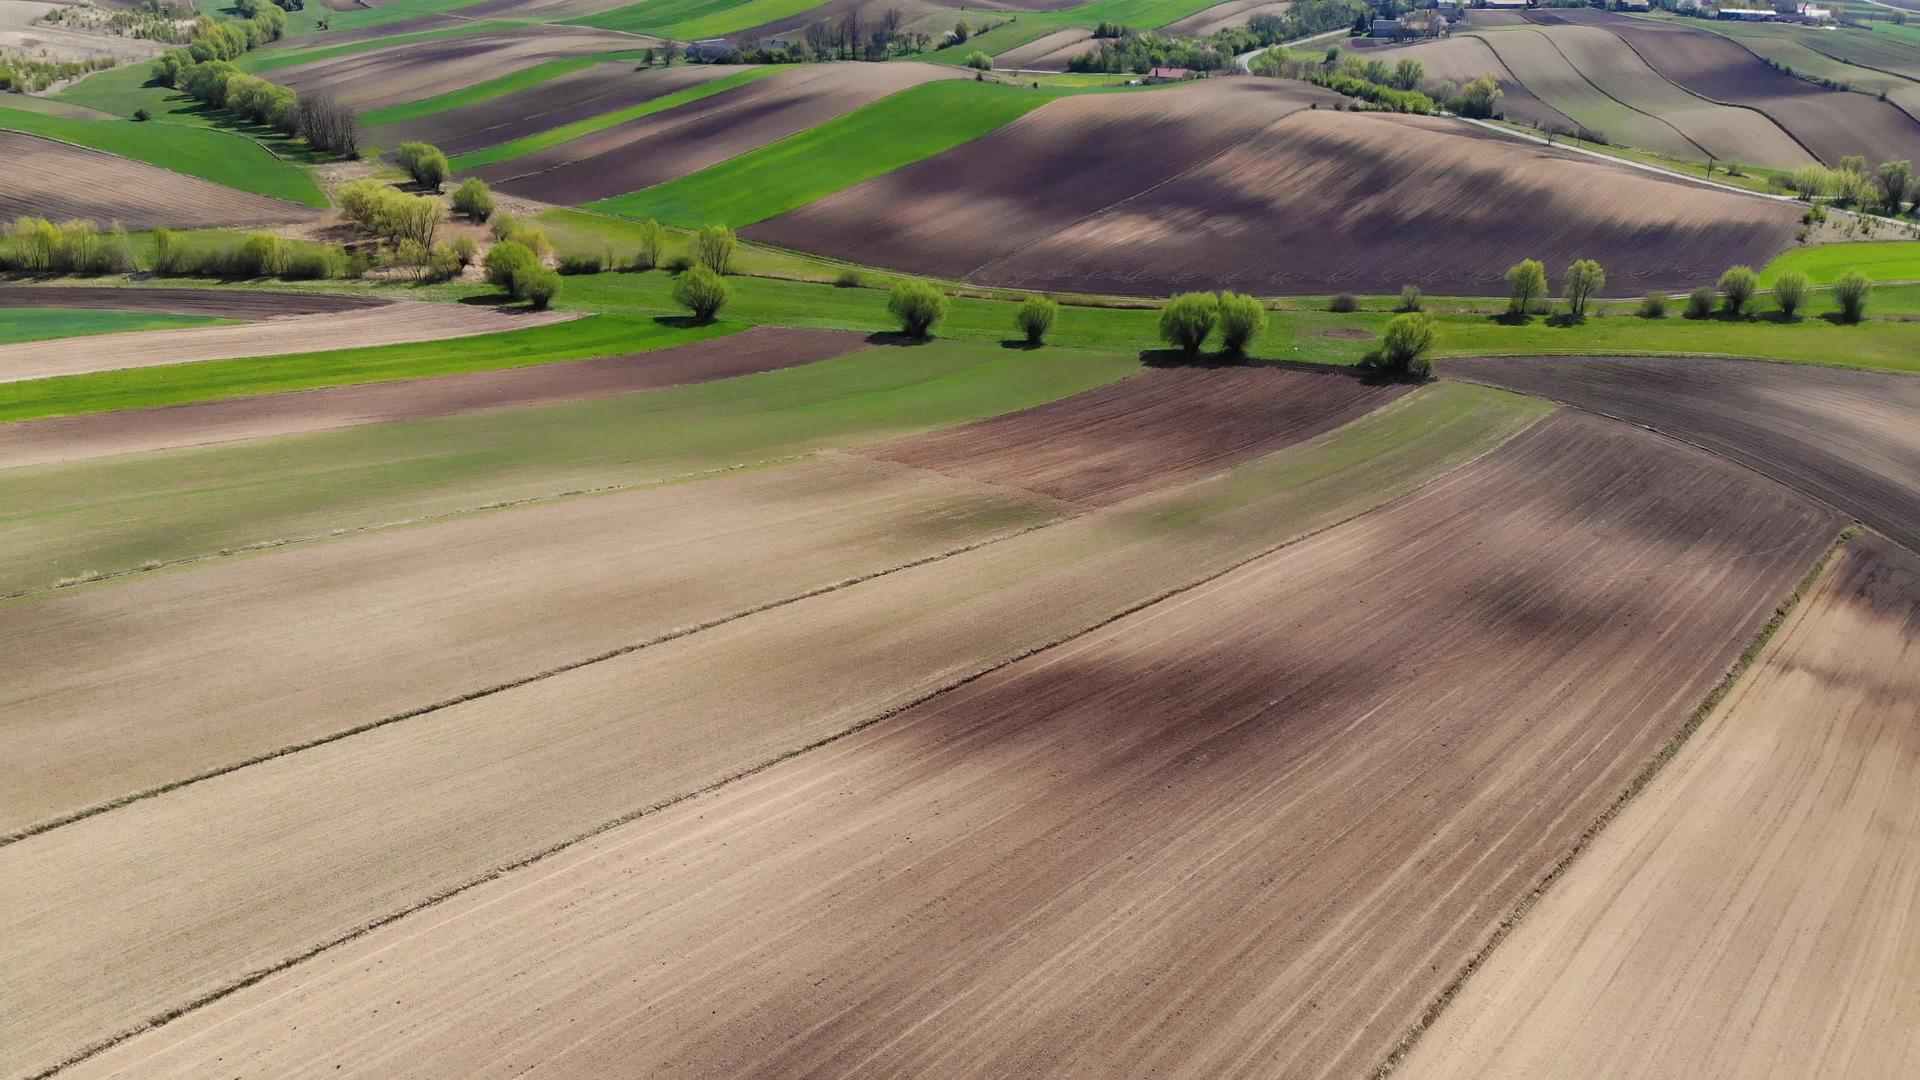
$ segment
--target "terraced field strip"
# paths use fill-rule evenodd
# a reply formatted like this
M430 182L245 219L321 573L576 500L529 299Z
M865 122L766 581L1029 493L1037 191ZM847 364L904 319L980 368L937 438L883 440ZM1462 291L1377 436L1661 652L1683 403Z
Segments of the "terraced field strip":
M1870 534L1848 545L1729 697L1650 787L1620 815L1472 976L1395 1075L1415 1080L1565 1076L1610 1080L1653 1075L1734 1076L1756 1080L1893 1080L1910 1075L1920 1055L1920 1030L1911 1021L1920 992L1920 791L1910 780L1920 753L1920 558Z
M602 56L573 56L549 61L467 87L431 97L366 112L359 117L362 126L375 128L481 103L520 90L531 88L571 73L605 62L607 58Z
M134 333L102 339L0 347L0 383L15 383L77 375L235 358L288 355L306 352L316 340L326 340L345 349L473 336L541 326L582 317L577 312L505 312L471 305L399 302L350 312L292 316L243 325Z
M406 1072L409 1059L466 1072L506 1057L589 1074L621 1061L646 1074L1009 1076L1044 1071L1238 1077L1356 1075L1372 1065L1483 935L1669 738L1791 582L1831 540L1832 519L1735 467L1624 426L1567 414L1387 509L1334 528L682 804L613 828L525 873L514 873L201 1011L92 1063L166 1077L221 1067L311 1076L342 1062L369 1073ZM119 882L89 878L63 898L118 897ZM50 859L32 869L72 882L71 871Z
M1399 46L1370 46L1356 53L1364 59L1379 59L1391 66L1403 59L1412 59L1422 64L1427 88L1435 88L1449 81L1458 87L1483 75L1493 75L1502 91L1498 109L1509 120L1542 128L1572 128L1575 122L1541 100L1516 78L1482 36L1460 33L1448 38Z
M379 109L465 89L507 72L566 57L640 48L657 42L583 28L528 24L445 40L429 40L298 64L277 73L275 79L302 93L329 93L356 109Z
M453 25L416 32L373 37L335 46L318 43L311 47L303 46L277 50L265 50L248 54L243 59L243 70L258 74L289 67L316 63L376 50L437 41L452 37L463 37L504 32L524 25L509 21L469 22L464 21Z
M1427 389L1321 438L1213 478L508 690L204 781L0 847L0 895L17 928L0 947L0 978L25 1008L0 1016L0 1071L34 1070L270 966L276 967L513 863L839 734L1151 599L1406 492L1485 452L1540 416L1538 404L1479 388L1456 386ZM143 879L124 888L85 883L134 871ZM189 822L222 822L215 837ZM85 971L67 956L89 956Z
M591 203L592 208L639 219L651 219L692 228L720 222L737 228L770 218L867 179L954 148L982 136L1071 91L944 80L912 87L829 121L689 175L633 193ZM863 146L859 154L844 153L847 146Z
M578 24L685 41L722 36L802 14L819 5L819 0L646 0L644 2L573 20Z
M311 206L256 194L105 152L10 130L0 130L0 215L10 222L21 215L60 219L85 218L105 222L117 221L128 228L220 226L298 222L316 216Z
M392 301L379 297L314 293L285 293L249 290L152 287L49 286L0 284L0 308L45 307L174 313L253 321L270 317L325 313L342 313L383 306Z
M132 332L218 325L233 321L201 316L151 312L6 306L4 315L0 317L0 345Z
M777 66L762 66L729 72L680 90L630 106L592 115L478 151L460 154L450 160L454 169L464 171L502 162L550 148L654 114L670 110L728 91L787 69Z
M639 71L626 61L598 61L585 69L551 79L533 87L374 130L370 135L393 145L415 139L426 141L455 157L523 139L536 139L554 130L674 96L681 102L696 100L703 85L734 79L737 86L741 72L718 65L684 65Z
M1920 49L1888 36L1849 29L1810 32L1798 26L1738 23L1717 21L1702 24L1735 40L1758 55L1802 75L1832 80L1869 95L1881 95L1913 117L1920 109Z
M393 422L600 397L731 378L845 355L866 346L858 334L759 327L718 338L645 352L452 375L359 384L139 410L0 424L0 469L337 429L365 424Z
M47 587L62 579L135 570L145 564L197 559L227 551L579 493L709 475L837 447L895 437L1037 405L1137 373L1135 357L1057 349L1038 356L982 343L944 342L910 349L890 347L720 382L543 406L365 426L255 442L0 471L0 594ZM586 355L604 355L620 346L618 339Z
M217 185L307 207L325 207L330 205L311 174L241 135L199 127L125 120L81 120L0 106L0 130L35 135L115 155ZM49 158L39 164L71 188L99 182L99 175L90 170L66 171L63 159ZM36 158L33 144L7 136L7 157ZM0 205L11 203L19 189L10 174ZM295 220L301 215L286 207L280 220ZM212 210L228 200L218 199ZM129 227L151 227L128 222Z
M1651 427L1752 467L1871 526L1920 552L1920 377L1713 359L1646 358L1468 359L1444 362L1446 373L1537 395Z

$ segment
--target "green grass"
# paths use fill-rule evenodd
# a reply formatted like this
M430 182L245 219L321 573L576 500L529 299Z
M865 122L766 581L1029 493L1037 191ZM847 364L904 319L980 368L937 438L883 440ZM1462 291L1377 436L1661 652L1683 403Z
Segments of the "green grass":
M1797 270L1807 275L1810 282L1816 285L1829 285L1847 271L1857 270L1873 281L1920 281L1920 241L1888 241L1815 245L1793 249L1783 254L1760 271L1763 286L1769 287L1783 272Z
M1716 317L1692 321L1672 315L1658 321L1616 314L1565 327L1538 317L1523 325L1509 325L1489 316L1454 315L1438 317L1440 337L1437 348L1440 355L1625 354L1718 355L1920 374L1920 322L1869 321L1855 326L1838 325L1816 316L1788 324L1765 316L1734 321ZM1816 314L1832 305L1828 303L1815 306ZM1383 326L1386 316L1375 316Z
M46 307L10 307L0 309L0 345L24 342L112 333L228 324L237 320L167 313Z
M276 47L258 50L244 55L234 63L243 70L257 73L384 48L451 37L466 36L516 28L527 24L521 21L497 20L485 22L470 22L446 28L376 38L330 47L324 45L310 46L304 38L289 47Z
M835 119L727 161L655 187L589 204L592 208L635 218L647 218L691 228L720 222L736 228L762 221L867 179L942 152L991 132L1050 100L1073 93L964 81L941 81L907 89Z
M633 33L642 33L682 40L692 40L719 36L797 15L819 5L820 0L646 0L641 3L569 21L577 24Z
M288 37L319 33L318 24L324 17L332 30L339 31L373 28L427 15L455 11L471 6L480 0L396 0L373 7L358 7L343 11L333 11L321 3L312 3L297 11L288 13Z
M654 319L608 315L482 336L354 349L331 350L274 357L205 361L0 383L0 422L161 406L323 387L498 369L656 349L719 336L741 328L736 322L693 327Z
M360 120L365 127L374 128L475 104L518 90L525 89L608 60L628 57L625 52L588 56L568 57L550 61L471 86L431 97L370 111L361 115Z
M451 164L455 171L463 171L529 154L652 114L668 110L743 85L785 69L781 64L741 70L647 102L584 119L531 136L453 158Z
M1179 20L1211 6L1208 0L1092 0L1088 3L1055 11L1020 13L1012 21L984 33L974 35L966 42L930 53L925 58L944 63L964 64L967 56L976 51L997 55L1062 29L1079 26L1091 30L1101 21L1115 22L1141 30L1154 29ZM976 17L969 15L969 21L975 23L1000 19L1002 12L985 12Z
M245 136L282 159L298 164L316 164L334 160L331 156L312 148L302 139L247 121L174 89L151 81L149 64L124 65L92 75L61 92L61 100L131 119L139 109L146 109L155 121L222 131Z
M246 191L316 207L328 206L327 200L311 174L242 136L208 128L157 122L75 120L0 106L0 128L48 137L115 154Z
M1034 354L993 344L937 342L913 347L880 347L833 360L717 382L538 407L386 424L245 443L10 470L0 474L0 542L10 555L0 562L0 593L94 571L109 571L259 543L612 485L646 483L926 430L1018 410L1097 387L1140 370L1135 357L1057 349Z

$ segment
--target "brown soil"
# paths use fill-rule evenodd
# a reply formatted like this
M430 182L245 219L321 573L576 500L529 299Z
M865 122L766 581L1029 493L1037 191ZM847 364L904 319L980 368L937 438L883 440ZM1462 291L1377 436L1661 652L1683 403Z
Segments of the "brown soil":
M1298 111L1169 182L1097 214L1024 221L1017 231L995 230L986 219L1012 217L987 191L920 192L920 200L959 205L917 227L890 224L904 206L865 204L873 219L890 222L883 235L851 229L842 236L819 232L828 206L848 209L885 196L871 182L747 231L792 247L999 286L1049 291L1160 295L1179 290L1228 288L1263 295L1391 291L1411 282L1438 296L1503 294L1505 268L1528 257L1561 267L1578 258L1599 259L1618 293L1684 288L1733 264L1761 265L1792 243L1799 212L1790 204L1727 193L1502 138L1443 118ZM1000 257L962 266L993 241ZM967 231L982 238L976 248L946 238ZM1143 146L1120 140L1140 160L1151 160Z
M0 307L48 307L163 312L255 320L296 315L346 312L387 305L387 299L364 296L179 288L0 285Z
M1365 1075L1503 916L1674 732L1836 528L1836 521L1741 468L1625 426L1570 413L1417 495L717 791L633 822L133 1039L74 1072L79 1078L131 1067L146 1076L474 1074L503 1065L577 1075L943 1076L1114 1075L1327 1077ZM158 800L0 851L0 897L19 923L8 965L30 989L68 980L79 958L191 948L136 882L207 911L222 895L171 877L193 820ZM309 771L266 790L192 853L196 876L218 872L232 839L273 819L316 823L329 848L351 837L285 794L320 783L372 810L361 774ZM440 780L417 770L385 825L440 823L442 843L492 831L473 817L436 811ZM492 798L520 821L539 804L508 792L518 761L494 776ZM301 896L340 893L365 871L342 860ZM479 729L471 720L436 758L466 754ZM32 1045L48 1041L31 1015L10 1018ZM835 683L863 674L859 664L830 664ZM306 848L280 832L270 858ZM574 751L583 762L608 753L599 740ZM133 847L136 816L157 847ZM89 828L120 823L118 843ZM439 845L406 848L411 863Z
M1377 335L1364 329L1347 327L1337 327L1321 331L1321 336L1328 339L1361 341L1374 339Z
M432 13L361 29L327 32L319 42L332 46L474 24L503 18L536 21L559 22L628 6L631 0L483 0L441 13ZM359 0L341 0L356 7Z
M276 80L301 92L327 92L362 112L454 91L557 58L658 45L658 40L579 26L527 25L509 30L430 40L350 54L276 70Z
M1577 125L1557 110L1545 104L1519 81L1481 37L1462 35L1440 40L1397 46L1374 44L1364 46L1359 52L1364 58L1381 60L1391 66L1403 59L1415 59L1425 68L1424 85L1431 90L1443 83L1463 85L1484 74L1494 75L1503 93L1496 107L1501 116L1511 121L1541 128L1575 129ZM1359 39L1356 46L1369 39Z
M1346 371L1262 365L1219 369L1182 368L1155 370L1108 386L1023 411L884 444L864 451L867 456L1033 491L1073 502L1104 505L1215 471L1328 431L1407 392L1411 383L1366 383Z
M578 312L511 312L478 306L405 301L338 313L297 315L244 325L131 332L0 346L0 382L208 360L278 355L454 338L526 328L580 317Z
M1505 387L1644 424L1745 463L1884 532L1913 550L1920 551L1920 378L1799 365L1701 359L1555 357L1445 360L1446 374Z
M531 87L472 105L374 129L374 136L386 146L409 140L425 140L449 154L465 153L543 132L582 119L639 104L742 70L735 66L687 64L638 72L630 61L599 64Z
M1247 25L1252 19L1261 15L1281 15L1294 5L1288 0L1226 0L1166 26L1160 31L1169 36L1209 37L1220 30Z
M996 55L994 59L995 66L1005 69L1066 71L1066 63L1072 56L1096 49L1099 43L1088 29L1070 28L1049 34L1026 44Z
M715 380L823 360L865 347L864 338L839 332L758 327L723 338L653 352L420 379L353 385L159 408L0 425L0 468L207 444L609 395Z
M933 80L962 77L961 70L941 65L906 63L810 65L773 75L713 96L474 171L509 193L560 204L578 204L639 190L706 167L835 118L898 91Z
M149 229L162 226L203 227L289 222L316 217L315 209L250 193L109 154L35 136L0 129L0 220L10 221L21 215L43 216L55 220L85 218L103 222L117 221L129 229Z
M1920 1059L1920 1027L1913 1022L1920 985L1920 787L1912 782L1920 751L1920 559L1870 535L1850 545L1720 710L1474 975L1394 1076L1414 1080L1516 1080L1540 1077L1628 1080L1654 1076L1739 1077L1748 1080L1904 1080Z

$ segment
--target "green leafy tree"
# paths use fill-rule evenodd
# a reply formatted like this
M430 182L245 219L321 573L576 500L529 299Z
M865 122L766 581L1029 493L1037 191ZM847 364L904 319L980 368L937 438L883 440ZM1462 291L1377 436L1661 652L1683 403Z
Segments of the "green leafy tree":
M1900 215L1913 188L1914 175L1912 164L1908 160L1886 162L1880 165L1876 176L1882 205L1886 212L1893 215Z
M661 264L665 243L665 230L656 220L648 219L640 225L637 231L637 247L634 263L636 269L647 270L655 268Z
M1716 285L1722 299L1722 308L1726 314L1737 317L1744 315L1751 300L1758 287L1758 274L1750 267L1738 264L1724 272Z
M539 260L531 249L516 241L502 241L489 250L484 260L487 281L494 286L511 290L516 276L531 267L539 265Z
M966 59L966 65L973 70L985 72L992 69L992 57L985 52L976 50L970 53Z
M1423 313L1409 313L1397 316L1389 322L1383 332L1380 359L1381 366L1390 371L1423 378L1431 373L1431 363L1428 356L1437 339L1437 328L1431 316Z
M1407 58L1399 61L1390 78L1390 85L1404 91L1412 91L1419 87L1424 78L1424 67L1418 60Z
M476 222L484 222L494 213L495 203L489 187L484 181L476 177L469 177L461 182L454 190L450 198L452 209Z
M1248 345L1266 329L1268 318L1266 308L1252 297L1222 290L1217 299L1217 318L1221 333L1224 351L1233 355L1243 355Z
M730 272L737 241L734 232L723 224L708 225L694 234L690 248L692 262L705 267L717 275L724 275Z
M1568 305L1569 313L1575 318L1584 318L1589 302L1605 285L1606 277L1604 270L1596 261L1589 259L1579 259L1568 267L1563 285L1563 296Z
M1211 293L1188 293L1172 298L1162 309L1158 326L1160 339L1190 355L1198 352L1212 332L1219 315L1219 300Z
M1864 316L1865 309L1871 293L1871 284L1865 276L1857 271L1850 271L1837 278L1833 287L1836 301L1839 305L1841 321L1848 323L1858 323Z
M1036 294L1027 296L1016 312L1016 323L1029 345L1040 345L1056 320L1059 308L1058 303L1049 298Z
M1665 318L1667 312L1668 304L1668 299L1665 294L1657 291L1650 291L1645 295L1640 306L1640 313L1642 317L1653 319Z
M674 284L673 295L675 302L688 308L698 321L711 322L730 299L731 289L723 277L705 265L696 264L680 275Z
M1548 283L1543 265L1537 260L1529 259L1516 264L1507 271L1506 277L1510 290L1509 314L1524 315L1531 313L1537 302L1547 294Z
M1412 285L1405 285L1402 290L1400 300L1396 310L1402 313L1417 312L1422 310L1423 304L1423 294L1419 287Z
M561 276L552 269L537 264L518 273L515 278L513 291L518 298L528 301L535 310L542 310L547 308L561 290Z
M416 183L431 191L438 191L450 174L449 162L444 153L437 148L420 141L403 142L394 152L395 161Z
M894 286L889 297L888 310L898 321L904 334L914 337L927 337L946 314L949 302L946 295L929 283L916 280L903 280Z
M1688 293L1686 313L1687 317L1697 319L1710 315L1716 299L1716 292L1711 286L1696 286Z
M1809 281L1806 275L1798 271L1786 271L1776 281L1773 288L1773 296L1776 304L1784 317L1790 320L1795 319L1805 302L1809 289Z

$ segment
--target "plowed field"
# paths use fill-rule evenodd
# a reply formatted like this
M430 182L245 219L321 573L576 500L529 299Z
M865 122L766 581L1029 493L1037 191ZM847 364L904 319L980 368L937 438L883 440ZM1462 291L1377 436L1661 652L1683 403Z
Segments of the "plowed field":
M55 219L88 218L104 223L116 221L130 229L149 229L161 226L208 227L305 221L315 216L313 208L250 193L113 155L22 133L0 130L0 221L28 215Z
M1621 815L1479 970L1394 1075L1412 1080L1517 1080L1544 1077L1625 1080L1654 1076L1738 1077L1744 1080L1903 1080L1920 1064L1920 854L1920 714L1920 558L1871 535L1846 548L1747 677L1647 791Z
M372 49L276 70L273 79L302 92L326 92L358 110L371 110L450 92L556 58L648 47L658 40L574 26L530 25L508 30L421 41L392 47Z
M702 797L634 821L124 1043L75 1075L247 1073L420 1075L533 1065L572 1074L1013 1076L1018 1074L1349 1077L1371 1069L1488 932L1673 733L1832 534L1837 522L1748 471L1625 425L1568 414L1418 494ZM116 970L177 949L197 967L209 960L154 901L191 895L202 912L228 892L176 878L173 831L193 819L163 798L0 850L0 893L22 927L5 947L9 970L34 990L68 983L80 956L111 957ZM274 849L327 866L300 915L354 886L365 849L332 817L285 797L230 822L187 866L239 866L226 850L270 814L286 822L328 821L325 852L281 834ZM323 783L382 821L387 843L402 820L441 820L441 841L402 848L408 865L491 828L428 808L441 783L416 766L398 815L351 769L272 778L283 793ZM8 1017L36 1048L81 1019L69 993L62 1012ZM636 681L623 681L624 709L651 728L638 741L663 745L665 716L631 699ZM503 790L525 759L489 781L520 823L541 805ZM262 864L240 875L284 889L295 882ZM580 742L581 767L626 741ZM470 718L455 753L470 756L485 726ZM140 897L129 862L166 891ZM551 721L536 726L544 746L563 741ZM243 928L228 921L217 940L223 953ZM835 662L835 683L866 666Z
M388 146L415 139L429 142L451 155L461 154L547 131L582 119L639 104L742 70L738 66L693 64L636 72L631 62L609 62L557 77L531 88L470 105L375 129L374 136Z
M1072 28L1055 32L1000 54L993 59L998 68L1043 71L1065 71L1069 60L1074 56L1094 50L1100 43L1093 38L1091 30Z
M1458 86L1486 74L1494 75L1503 93L1496 108L1506 119L1543 128L1573 129L1574 123L1562 113L1548 105L1523 85L1481 37L1462 34L1446 39L1392 47L1374 46L1361 49L1358 54L1367 59L1379 59L1391 66L1403 59L1414 59L1423 65L1426 85L1429 89L1448 82Z
M1289 0L1227 0L1161 28L1161 32L1170 36L1184 36L1207 37L1221 30L1246 25L1254 18L1263 15L1280 15L1293 6Z
M252 320L298 315L348 312L387 305L388 299L361 296L181 288L121 288L117 287L0 285L0 307L54 307L166 312Z
M1732 360L1570 357L1549 359L1497 358L1450 360L1443 365L1449 374L1503 386L1647 425L1747 464L1886 533L1915 551L1920 551L1920 379L1864 372Z

